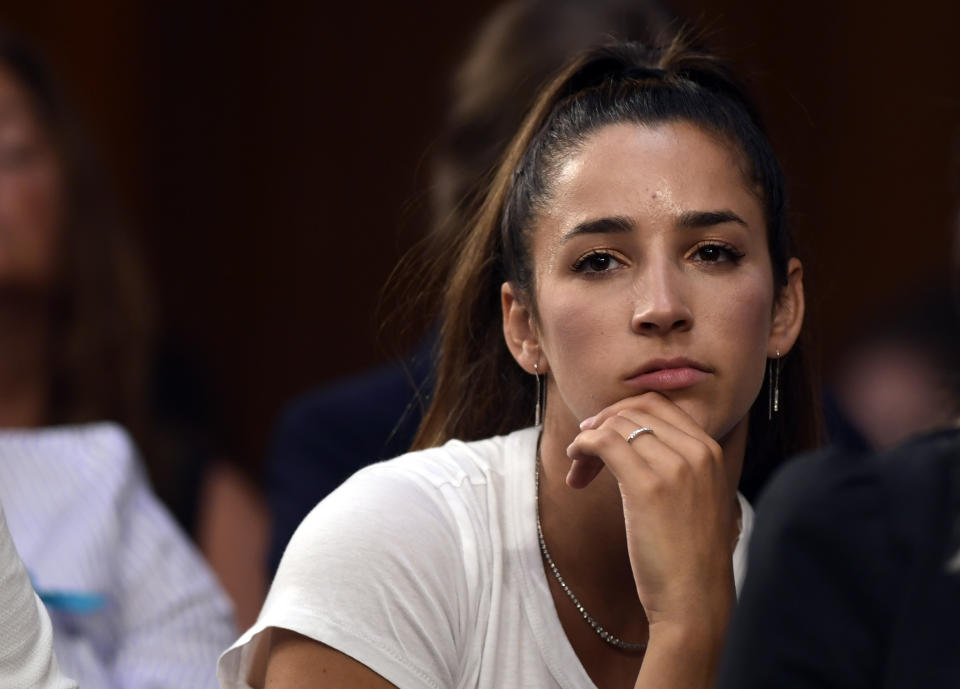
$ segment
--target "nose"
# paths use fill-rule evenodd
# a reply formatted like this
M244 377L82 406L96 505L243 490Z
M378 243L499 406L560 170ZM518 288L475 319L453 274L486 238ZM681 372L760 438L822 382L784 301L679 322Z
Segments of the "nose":
M682 291L682 278L680 267L664 264L650 265L636 284L636 298L631 323L631 329L639 334L656 335L664 335L671 332L689 330L693 323L693 313Z

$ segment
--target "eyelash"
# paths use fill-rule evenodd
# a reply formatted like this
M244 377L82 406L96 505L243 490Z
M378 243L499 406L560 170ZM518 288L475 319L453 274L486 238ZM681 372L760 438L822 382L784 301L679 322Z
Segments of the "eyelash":
M620 259L613 255L610 251L597 249L590 252L577 259L571 267L574 272L582 273L586 276L594 277L610 271L611 270L586 270L586 265L591 259L598 258L608 258L621 263Z
M705 263L720 263L729 261L736 265L745 255L745 253L726 243L714 240L707 240L697 244L694 248L691 255L695 257L700 252L705 249L710 248L718 249L726 255L726 259L722 258L715 261L701 261Z
M736 265L744 257L745 253L726 243L714 240L707 240L697 244L692 251L691 256L695 257L699 253L705 249L717 249L724 255L716 260L701 260L700 262L709 264L730 262ZM582 273L586 276L598 276L615 269L595 270L587 270L586 266L589 261L596 258L607 258L622 264L622 261L608 250L598 249L589 252L576 260L571 268L573 272Z

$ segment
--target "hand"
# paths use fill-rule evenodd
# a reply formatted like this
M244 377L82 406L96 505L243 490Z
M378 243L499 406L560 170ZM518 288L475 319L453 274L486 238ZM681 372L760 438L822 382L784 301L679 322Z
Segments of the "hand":
M566 481L573 488L585 488L605 465L617 479L622 499L629 554L638 595L650 623L651 643L658 629L670 628L670 632L696 630L722 641L734 594L732 563L734 491L725 472L722 449L686 412L660 393L650 392L615 403L584 423L566 453L574 460ZM653 432L640 434L630 444L625 440L636 428L651 427Z

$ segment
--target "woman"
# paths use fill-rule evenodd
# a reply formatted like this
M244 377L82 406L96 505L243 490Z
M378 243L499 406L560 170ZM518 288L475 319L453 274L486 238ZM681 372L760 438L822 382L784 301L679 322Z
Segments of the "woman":
M0 379L0 428L32 428L112 419L122 425L142 448L152 487L183 528L195 538L235 602L238 620L247 623L255 618L267 586L259 567L258 542L266 528L260 497L248 477L228 460L218 433L214 399L200 367L176 347L157 341L153 305L143 264L95 157L42 62L22 41L0 30Z
M55 653L64 672L85 687L160 687L215 686L214 660L234 635L230 604L209 568L154 495L144 473L141 459L126 428L104 420L122 421L139 430L149 326L140 275L127 244L79 147L73 128L41 66L19 42L0 35L0 497L12 538L50 615Z
M727 72L710 56L692 53L676 42L659 51L627 44L587 52L545 88L509 149L475 221L446 269L434 273L448 283L437 389L416 441L421 451L363 470L316 507L291 541L259 620L220 661L221 686L490 687L704 687L712 685L751 521L750 506L736 494L737 484L755 484L790 451L815 441L814 405L797 342L803 314L802 266L789 252L780 169L748 103Z

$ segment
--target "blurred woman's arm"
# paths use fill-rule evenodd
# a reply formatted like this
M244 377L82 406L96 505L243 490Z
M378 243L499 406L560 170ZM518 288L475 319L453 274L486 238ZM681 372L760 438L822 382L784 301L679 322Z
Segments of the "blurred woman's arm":
M53 649L53 635L51 623L45 608L34 591L27 572L13 544L2 508L0 506L0 670L0 688L34 687L40 689L76 689L76 683L61 674Z

